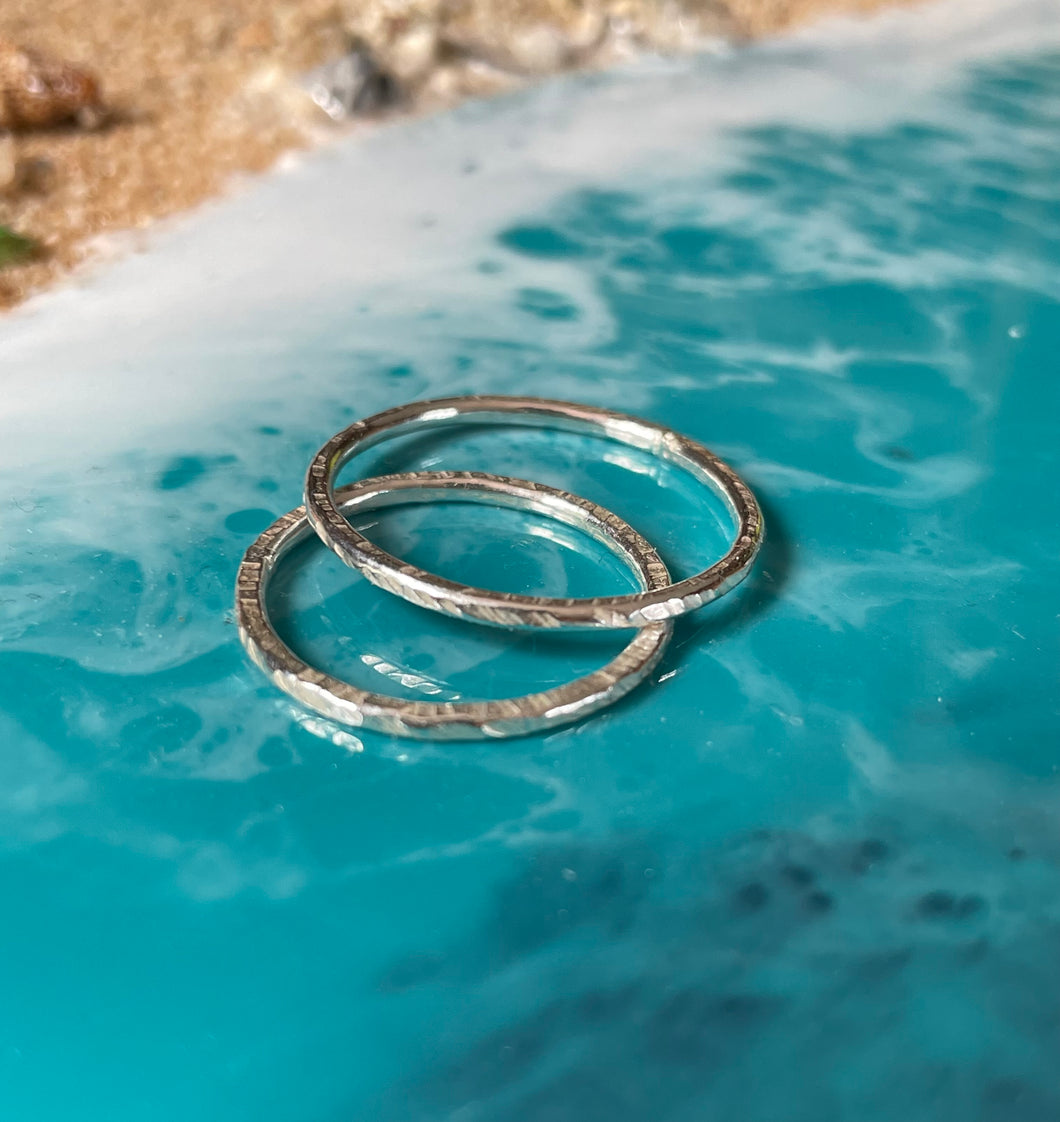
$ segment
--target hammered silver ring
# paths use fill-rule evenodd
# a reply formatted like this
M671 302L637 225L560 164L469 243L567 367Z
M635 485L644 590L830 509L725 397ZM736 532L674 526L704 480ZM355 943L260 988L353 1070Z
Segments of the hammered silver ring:
M746 578L763 540L764 523L757 499L736 472L702 444L654 422L598 407L538 398L478 395L414 402L378 413L353 424L329 440L312 459L305 482L305 510L315 532L332 551L376 585L421 607L505 628L637 628L685 614L725 594ZM733 542L724 556L705 570L676 583L657 581L640 593L578 599L531 596L480 589L447 580L398 559L370 541L347 522L334 490L338 473L354 456L386 440L420 431L470 423L533 426L590 434L649 452L685 470L721 498L733 522Z
M347 726L420 739L490 739L518 736L567 724L615 702L644 680L657 664L673 633L669 618L643 626L616 657L592 673L555 688L510 699L462 702L423 702L368 692L309 666L283 642L270 621L266 597L271 577L286 554L313 533L303 507L298 507L274 522L246 551L237 575L236 616L240 637L250 657L277 687L308 709ZM371 478L340 489L334 496L338 515L404 503L432 500L487 502L543 514L577 528L601 542L626 563L642 587L650 592L670 585L669 572L653 547L624 521L593 502L542 484L475 472L419 472Z

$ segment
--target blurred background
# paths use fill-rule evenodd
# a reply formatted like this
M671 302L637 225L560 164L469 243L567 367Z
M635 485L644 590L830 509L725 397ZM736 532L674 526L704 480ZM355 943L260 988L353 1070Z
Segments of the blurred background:
M691 52L707 43L767 36L832 13L875 9L887 0L272 0L182 0L161 4L148 0L114 0L90 5L71 0L6 0L0 9L0 306L14 304L79 262L100 233L143 229L159 218L192 206L222 189L236 173L262 171L286 150L325 141L329 125L388 114L435 111L469 97L495 94L564 70L604 67L651 52Z

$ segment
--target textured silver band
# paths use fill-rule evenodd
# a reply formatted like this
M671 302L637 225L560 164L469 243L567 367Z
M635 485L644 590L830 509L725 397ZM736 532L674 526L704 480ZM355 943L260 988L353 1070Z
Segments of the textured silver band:
M314 457L307 474L305 496L307 516L319 537L344 561L380 587L418 605L459 617L510 628L533 627L621 628L642 626L689 612L723 595L745 578L760 547L764 530L762 515L753 493L734 471L700 443L652 422L593 406L536 398L479 395L410 403L377 414L352 425L329 440ZM535 597L478 589L444 579L397 559L357 532L343 516L334 493L335 478L348 460L378 443L414 432L466 423L522 425L591 434L649 452L689 472L720 496L734 522L734 542L724 557L693 577L660 586L657 581L642 593L582 599Z
M313 533L301 506L278 519L248 548L237 575L236 611L240 637L250 656L273 683L304 706L344 725L421 739L483 739L518 736L572 722L617 701L652 672L672 635L672 623L668 620L643 627L614 659L597 671L559 687L513 699L446 703L411 701L365 691L310 667L283 643L268 620L267 594L270 578L285 554ZM605 545L628 565L643 588L651 590L669 585L669 574L654 548L617 516L588 500L536 483L478 473L438 472L384 476L355 483L336 492L336 511L342 513L426 500L487 502L543 514L580 529Z

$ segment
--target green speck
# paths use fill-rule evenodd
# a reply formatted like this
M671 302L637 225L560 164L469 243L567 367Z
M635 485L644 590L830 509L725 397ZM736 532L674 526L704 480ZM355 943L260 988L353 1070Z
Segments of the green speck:
M31 257L36 253L38 246L35 241L17 233L6 227L0 225L0 268L21 262Z

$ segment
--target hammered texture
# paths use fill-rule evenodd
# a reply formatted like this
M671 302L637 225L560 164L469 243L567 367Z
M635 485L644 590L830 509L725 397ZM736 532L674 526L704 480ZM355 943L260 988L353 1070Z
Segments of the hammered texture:
M570 723L617 701L645 679L657 664L673 633L669 619L644 626L615 658L595 672L556 688L516 698L475 702L424 702L371 693L310 667L282 642L268 618L267 595L270 577L285 554L312 534L305 508L300 506L274 522L248 549L239 568L236 585L236 616L240 637L252 660L276 686L307 708L343 725L418 739L470 740L514 737ZM372 478L342 489L336 494L338 513L430 498L442 490L447 500L481 501L544 513L585 531L623 559L646 590L666 589L670 574L652 546L616 515L582 498L536 483L479 473L425 472ZM503 625L503 615L490 621Z
M354 423L327 442L312 460L305 482L306 515L319 537L337 556L381 588L428 609L502 628L636 628L680 616L726 594L747 576L763 540L764 526L761 510L751 490L732 469L700 443L649 421L594 406L538 398L478 395L409 403ZM379 548L352 527L343 515L332 491L337 474L358 453L389 439L432 428L468 423L526 425L595 435L650 452L684 469L713 490L724 501L735 527L734 541L726 555L709 568L689 578L634 594L579 599L537 597L483 590L455 583L406 563Z

